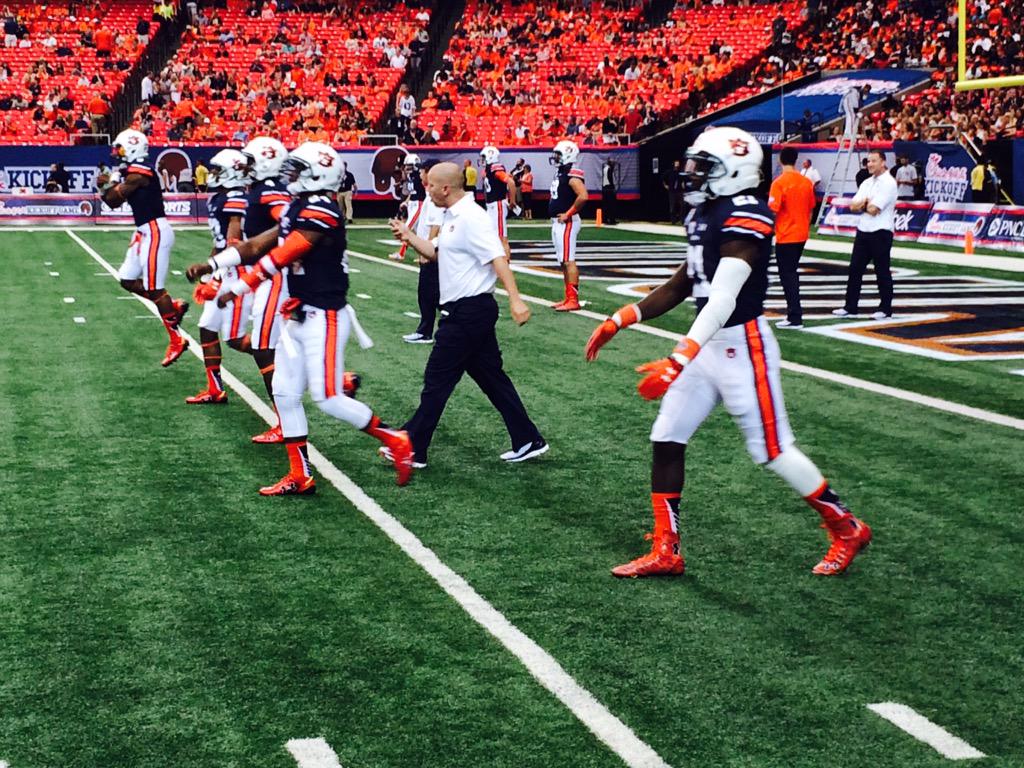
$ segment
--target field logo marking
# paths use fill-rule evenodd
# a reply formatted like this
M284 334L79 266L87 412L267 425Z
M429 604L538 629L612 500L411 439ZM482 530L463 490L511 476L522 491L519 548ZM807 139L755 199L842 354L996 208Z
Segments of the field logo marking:
M392 516L309 442L308 449L311 464L341 493L437 582L468 614L522 663L536 680L560 701L603 743L632 768L671 768L660 756L563 669L556 659L515 626L393 516ZM222 378L269 425L276 420L272 409L247 386L223 367ZM114 278L118 273L102 256L68 228L67 234ZM201 347L183 330L181 335L190 341L189 349L197 358L202 359ZM139 298L155 314L159 314L154 305ZM416 271L411 265L397 265Z
M1016 418L982 409L889 386L822 369L785 361L779 363L782 369L820 379L833 384L839 384L969 418L1018 430L1024 431L1024 419ZM418 268L409 264L397 263L386 259L355 251L347 250L348 255L406 271L419 272ZM628 329L678 342L681 334L638 323ZM602 322L607 316L587 310L578 310L569 314L575 315ZM554 302L522 294L523 301L551 308ZM506 295L500 288L497 292Z
M337 756L325 739L320 738L312 739L293 739L287 742L285 747L292 755L300 768L342 768Z
M926 743L945 757L952 760L976 759L986 757L986 755L934 723L906 705L893 702L883 702L874 704L866 704L867 708L920 741Z

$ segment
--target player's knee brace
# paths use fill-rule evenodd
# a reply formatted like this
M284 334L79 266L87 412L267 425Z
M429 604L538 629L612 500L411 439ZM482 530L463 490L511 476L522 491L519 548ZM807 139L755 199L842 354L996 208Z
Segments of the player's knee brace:
M304 410L302 406L302 395L286 394L274 392L274 401L280 420L283 436L288 437L299 436L308 434L308 426Z
M820 487L824 481L822 474L813 462L794 445L790 445L774 459L764 465L784 480L802 497L808 496Z

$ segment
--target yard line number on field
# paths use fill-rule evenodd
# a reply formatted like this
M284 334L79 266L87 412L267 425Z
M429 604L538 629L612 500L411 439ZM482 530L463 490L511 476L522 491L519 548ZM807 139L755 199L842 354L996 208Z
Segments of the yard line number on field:
M537 681L557 698L602 742L632 768L671 768L658 754L564 670L556 660L473 589L466 580L441 561L438 556L332 463L310 443L308 447L310 462L326 479L436 581L469 615L520 661ZM273 410L248 387L223 367L222 378L268 425L275 422ZM114 278L118 272L95 250L68 228L66 233ZM202 358L201 347L183 330L182 335L190 341L189 350L198 358ZM155 315L158 311L151 303L139 298Z

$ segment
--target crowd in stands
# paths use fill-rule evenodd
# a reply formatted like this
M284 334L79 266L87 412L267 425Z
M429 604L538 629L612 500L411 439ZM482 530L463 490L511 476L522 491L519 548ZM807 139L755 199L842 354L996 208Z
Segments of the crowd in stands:
M419 67L431 12L425 7L380 0L356 3L262 3L255 1L230 4L224 9L195 7L182 46L161 73L148 73L142 84L143 104L135 116L135 125L157 142L213 143L242 142L257 134L271 134L291 146L308 140L354 145L385 113L408 66Z
M402 78L425 67L431 0L365 0L355 3L332 0L228 0L184 3L98 0L44 4L19 0L0 5L4 31L0 76L0 142L67 143L74 133L106 132L110 105L159 26L181 6L190 23L179 50L165 67L144 77L134 124L159 142L238 143L266 131L292 145L308 139L354 145L368 131L384 129L409 144L459 143L546 144L566 137L590 146L635 140L668 124L690 119L816 70L923 66L935 70L930 88L901 99L889 98L869 109L861 127L867 139L949 140L964 136L976 143L1024 135L1024 88L955 93L956 12L951 0L821 0L815 13L799 2L749 4L744 0L680 0L663 24L650 25L650 0L469 0L424 100L418 105ZM1024 4L1014 0L969 0L968 76L974 78L1024 73Z
M686 119L716 106L735 90L743 97L758 90L729 80L728 76L753 62L772 41L773 26L781 16L783 26L800 23L799 4L684 7L674 10L667 24L651 27L646 20L647 3L558 0L541 4L530 0L470 0L413 126L404 115L397 115L392 129L406 140L422 134L430 141L464 141L470 138L507 144L527 144L569 138L586 145L617 143L620 137L635 139L670 120Z
M151 3L131 0L116 2L94 1L57 4L10 2L0 5L4 37L0 55L0 143L27 143L67 144L74 133L106 133L111 102L160 24L151 20Z

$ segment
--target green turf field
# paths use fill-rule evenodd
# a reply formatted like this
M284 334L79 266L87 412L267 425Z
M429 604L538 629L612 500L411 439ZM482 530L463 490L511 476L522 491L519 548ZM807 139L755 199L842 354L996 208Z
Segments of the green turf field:
M427 468L401 489L370 438L309 408L311 443L673 768L938 767L951 761L868 710L865 704L890 701L906 704L987 755L980 766L1024 766L1024 656L1021 651L1024 433L812 377L785 373L787 404L799 443L875 533L875 543L844 577L824 580L808 573L827 546L814 514L772 475L752 465L729 418L719 411L692 442L681 522L688 573L675 580L620 582L607 570L643 552L648 527L648 429L658 407L635 396L633 365L665 355L670 340L624 331L588 366L581 350L596 321L535 306L532 321L518 329L504 316L498 327L507 368L553 449L537 461L506 467L496 456L508 447L501 420L468 379L459 386L440 424ZM227 408L193 409L182 400L205 385L201 363L190 354L166 371L159 367L167 334L66 232L0 232L0 246L8 264L0 350L0 475L7 490L0 502L0 760L12 768L295 767L285 742L322 736L345 768L621 766L625 763L348 499L324 479L313 498L263 499L254 492L287 469L283 449L248 442L265 425L235 392ZM1024 419L1023 361L945 363L797 332L779 334L785 359ZM361 395L384 419L399 423L413 412L428 350L401 342L414 325L416 275L381 260L352 257L354 305L377 347L367 352L350 343L347 366L363 375ZM206 233L180 230L171 267L178 270L210 252ZM128 233L78 230L82 239L117 268ZM259 396L263 392L253 360L226 349L224 365ZM384 230L352 230L352 250L382 257ZM561 299L558 281L520 275L523 293L549 300ZM591 310L610 313L625 300L585 283ZM686 306L653 325L682 333L693 314ZM650 240L666 238L587 229L583 238ZM515 229L512 238L546 238L546 229ZM189 291L182 276L171 276L172 294ZM948 274L949 268L914 264L923 274ZM196 308L184 324L195 333Z

